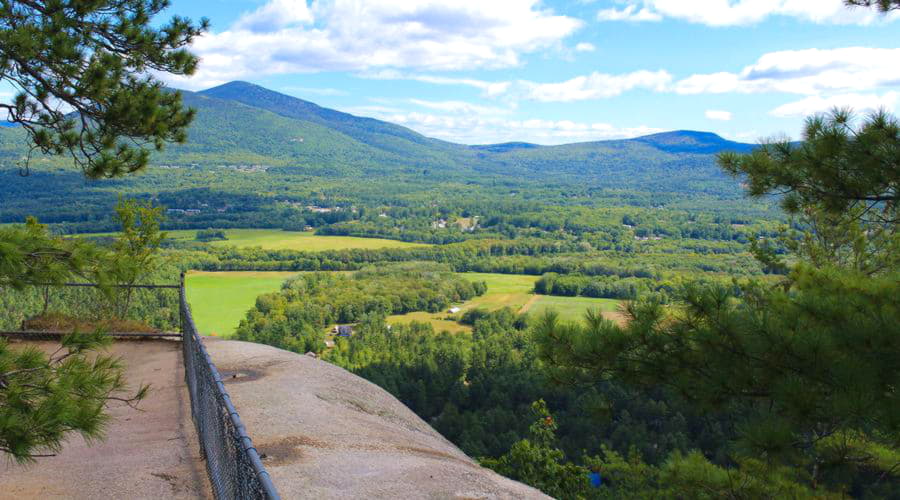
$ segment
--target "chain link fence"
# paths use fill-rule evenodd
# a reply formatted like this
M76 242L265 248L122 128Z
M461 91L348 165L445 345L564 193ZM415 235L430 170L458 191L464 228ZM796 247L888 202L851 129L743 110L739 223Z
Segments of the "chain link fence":
M179 333L180 323L179 285L115 285L101 286L91 283L35 284L16 289L9 287L0 287L0 331L23 330L69 332L76 329L82 332L91 331L97 328L116 333Z
M190 395L192 413L210 481L216 498L223 499L276 499L280 498L225 388L221 378L198 334L185 293L183 275L180 293L181 327L186 379Z

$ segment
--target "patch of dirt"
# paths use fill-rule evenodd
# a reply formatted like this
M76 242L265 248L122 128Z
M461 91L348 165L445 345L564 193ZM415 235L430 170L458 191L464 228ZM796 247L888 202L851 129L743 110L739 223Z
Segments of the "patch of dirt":
M322 448L326 448L330 446L326 443L307 436L289 436L277 441L256 446L262 460L267 465L283 465L297 462L303 459L302 447Z
M262 378L266 374L260 370L246 369L243 370L234 370L220 371L220 376L225 384L250 382Z
M450 460L464 464L475 468L479 467L475 464L467 461L461 460L457 457L451 454L430 449L418 447L402 446L397 446L396 449L402 451L408 452L420 455L425 455L429 457Z
M163 473L151 473L152 476L157 477L164 480L164 481L168 482L171 487L173 492L177 492L179 490L178 483L178 478L174 475Z
M540 296L535 294L522 306L518 312L519 314L523 314L527 312L534 304L539 298Z
M625 326L627 323L627 316L625 313L618 311L605 311L607 312L602 312L602 316L606 319L610 320L616 323L621 326Z
M33 317L23 321L22 328L26 330L45 331L58 331L71 332L76 330L80 332L92 332L100 329L110 332L145 333L160 333L160 331L139 321L114 319L98 320L91 320L78 318L63 314L50 312L46 314Z
M107 409L111 419L106 426L105 439L87 442L78 434L69 435L62 450L54 456L43 458L27 467L6 461L0 464L0 498L57 498L92 500L100 498L144 499L157 498L186 499L211 498L205 470L190 414L189 395L185 384L180 342L148 339L142 342L116 342L107 348L109 354L121 358L126 369L125 378L132 389L143 383L151 383L152 389L136 410L122 403L111 403ZM34 341L28 343L48 354L59 349L59 341Z

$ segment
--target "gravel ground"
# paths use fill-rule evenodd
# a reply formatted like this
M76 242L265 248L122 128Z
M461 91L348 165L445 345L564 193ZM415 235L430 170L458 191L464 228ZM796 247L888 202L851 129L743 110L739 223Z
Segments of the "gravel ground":
M497 499L548 498L537 490L503 477L478 465L387 392L373 384L327 362L258 344L205 338L207 348L226 382L226 387L276 486L284 498L348 499L353 498Z
M90 446L79 436L72 436L58 456L38 459L36 464L26 467L0 462L0 498L70 498L75 499L210 498L205 467L199 456L199 449L190 416L190 408L184 378L180 342L143 340L139 341L118 341L110 348L112 353L122 357L127 367L127 380L134 388L143 383L151 383L151 392L138 411L119 403L112 403L110 413L114 417L107 430L107 439ZM33 342L45 349L55 349L58 344L51 342Z

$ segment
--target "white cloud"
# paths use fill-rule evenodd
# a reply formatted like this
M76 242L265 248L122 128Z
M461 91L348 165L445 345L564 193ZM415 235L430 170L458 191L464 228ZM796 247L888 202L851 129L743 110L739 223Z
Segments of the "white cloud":
M581 42L575 45L575 52L592 52L596 50L596 48L593 44L586 42Z
M567 102L614 97L632 89L641 88L657 91L663 91L669 86L672 80L671 74L664 70L654 71L642 70L624 74L614 75L595 72L585 76L580 76L558 83L538 83L526 81L517 81L517 86L521 88L523 98L544 102Z
M900 58L900 48L890 49L859 47L829 49L814 49L782 51L765 54L754 64L746 67L739 73L725 72L693 75L676 83L675 90L679 94L777 92L810 95L816 95L824 92L847 91L859 91L900 84L900 66L896 63Z
M487 81L469 78L448 77L422 74L410 74L391 69L370 72L366 72L357 75L362 78L388 80L410 80L439 85L456 85L469 86L482 90L484 95L488 97L495 97L507 92L512 83L508 81L491 82Z
M711 120L724 121L730 121L732 118L732 113L728 111L718 110L708 110L704 112L706 117Z
M492 82L476 79L449 77L420 74L410 74L390 69L360 74L359 77L375 79L404 79L440 85L462 85L481 89L483 97L505 97L511 104L520 99L544 102L570 102L615 97L627 91L640 88L656 91L663 91L671 88L672 76L665 70L652 71L642 70L621 74L608 74L596 72L586 75L578 76L562 82L537 82L525 80Z
M273 0L252 12L242 15L232 28L236 30L258 32L271 32L295 24L312 23L313 15L305 0Z
M519 65L523 54L554 47L582 26L583 22L574 18L557 14L541 6L540 0L459 0L452 2L433 0L314 0L307 8L305 0L271 0L257 10L244 15L225 31L206 35L196 40L193 49L201 58L199 70L192 79L169 78L170 82L186 87L199 88L249 76L326 71L366 71L390 68L405 68L421 70L449 70L510 67Z
M638 8L637 5L630 5L620 10L613 8L600 10L597 14L597 19L601 21L632 21L636 22L643 21L649 21L653 22L662 20L662 15L647 8Z
M434 110L457 114L499 115L505 115L511 113L512 109L479 105L463 101L454 100L446 101L432 101L412 98L407 101L418 106Z
M779 117L800 117L828 111L834 108L851 108L858 113L866 113L881 109L895 110L900 102L900 92L892 91L881 95L852 93L835 95L828 97L812 96L780 106L771 111L771 115Z
M607 123L591 123L534 119L514 120L501 117L481 116L476 114L454 115L443 115L414 112L377 114L377 118L403 125L428 136L465 144L480 144L521 141L543 144L560 144L576 142L628 138L656 133L664 130L645 126L631 127L617 127Z
M629 4L622 9L605 9L598 12L598 19L608 21L658 21L664 17L679 19L684 21L712 26L729 26L754 24L772 16L787 16L814 23L867 25L877 21L889 22L900 18L900 13L893 13L883 17L872 9L850 9L845 6L843 0L706 0L702 1L694 0L624 0Z
M725 131L723 131L719 134L723 137L730 140L738 142L751 143L759 143L762 139L761 135L755 130L747 131L732 133Z

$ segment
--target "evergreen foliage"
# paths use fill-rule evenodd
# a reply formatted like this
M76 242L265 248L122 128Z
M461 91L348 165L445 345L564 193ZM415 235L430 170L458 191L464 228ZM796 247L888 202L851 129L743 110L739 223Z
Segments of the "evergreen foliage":
M900 357L900 293L897 260L896 179L891 178L900 139L894 117L877 112L855 132L849 125L850 114L836 111L829 116L809 120L806 141L798 152L788 143L769 145L747 156L722 155L723 168L747 176L750 195L761 196L778 189L787 192L784 208L800 215L807 225L798 236L781 240L793 253L791 262L785 262L764 242L753 248L766 267L790 270L777 288L755 283L739 287L691 285L684 288L674 309L664 309L657 299L646 297L628 305L629 323L623 327L604 320L597 314L588 314L583 325L563 324L551 313L540 319L533 336L549 375L566 381L612 379L638 387L668 387L698 409L731 414L736 431L729 450L735 461L743 466L749 457L764 457L767 463L802 471L801 485L825 492L859 492L868 475L880 475L879 484L896 484L899 461L884 463L882 449L896 450L900 443L900 371L895 361ZM877 212L875 221L862 215Z
M845 0L845 3L850 6L855 6L871 8L876 8L881 12L886 13L895 10L900 10L900 0Z
M95 351L109 344L110 338L100 331L91 334L73 333L63 339L58 350L50 355L35 347L12 349L5 339L0 339L0 436L0 450L17 462L25 463L61 450L64 442L70 433L76 432L89 441L102 438L104 429L110 418L105 411L107 402L119 401L134 405L146 396L149 388L145 385L132 395L122 395L127 392L123 366L118 359Z
M11 103L0 104L9 114L9 120L25 129L31 144L28 150L54 155L68 154L89 178L111 177L142 169L148 162L150 149L160 150L167 141L185 142L187 128L194 115L193 111L182 108L180 94L166 91L160 83L147 75L151 70L187 76L195 70L198 60L184 48L208 27L206 19L198 25L176 15L169 23L157 27L152 24L152 17L169 7L169 0L39 0L35 1L10 1L0 4L0 63L4 70L1 78L19 91Z

